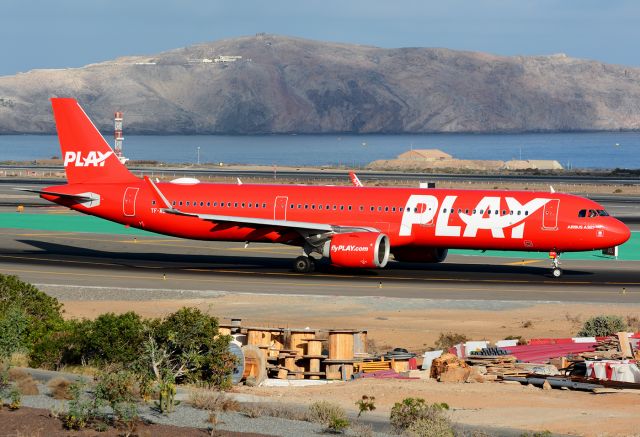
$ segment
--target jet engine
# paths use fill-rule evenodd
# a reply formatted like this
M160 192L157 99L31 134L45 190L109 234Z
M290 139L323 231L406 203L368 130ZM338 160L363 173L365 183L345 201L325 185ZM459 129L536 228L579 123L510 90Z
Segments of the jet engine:
M448 248L435 248L413 247L398 247L393 250L394 257L397 261L408 262L435 263L439 263L444 261L448 253Z
M389 239L387 235L381 233L369 232L355 232L351 233L336 234L330 240L326 242L323 248L323 256L328 257L334 266L350 268L382 268L387 264L390 253L390 248Z

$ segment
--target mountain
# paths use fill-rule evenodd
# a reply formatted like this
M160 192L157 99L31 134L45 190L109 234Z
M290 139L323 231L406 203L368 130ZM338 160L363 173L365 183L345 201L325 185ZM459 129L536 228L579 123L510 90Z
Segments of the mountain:
M151 56L131 56L77 68L30 71L0 78L0 133L51 133L55 132L48 99L52 96L76 97L103 132L112 130L114 110L124 111L125 134L183 134L338 133L509 132L536 131L625 130L640 129L640 69L572 58L563 55L502 57L484 53L456 51L438 48L410 48L388 49L366 46L321 42L289 37L259 34L254 36L212 42L169 51Z

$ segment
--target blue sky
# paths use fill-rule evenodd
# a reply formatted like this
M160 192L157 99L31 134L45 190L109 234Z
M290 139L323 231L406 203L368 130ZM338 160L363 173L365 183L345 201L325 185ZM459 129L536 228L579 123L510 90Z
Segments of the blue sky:
M205 0L1 0L0 9L0 75L8 75L36 68L74 67L126 55L151 54L196 43L263 32L323 40L391 47L437 47L488 52L505 55L526 55L564 53L576 57L594 59L612 63L640 66L640 52L637 48L640 36L640 1L630 0L439 0L398 0L392 1L360 0L229 0L225 1Z

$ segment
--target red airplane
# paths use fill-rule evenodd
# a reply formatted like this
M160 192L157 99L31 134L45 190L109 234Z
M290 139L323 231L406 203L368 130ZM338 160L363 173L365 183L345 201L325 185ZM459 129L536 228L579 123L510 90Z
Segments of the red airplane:
M52 105L68 183L35 191L43 198L80 212L156 233L191 239L279 243L302 247L303 255L296 258L293 270L301 273L313 271L314 265L312 254L329 259L334 266L350 268L384 268L392 254L399 261L430 263L443 262L449 248L464 249L550 252L553 277L560 277L559 256L562 252L585 251L615 247L629 240L630 231L622 222L608 215L604 208L594 201L573 195L548 192L406 188L223 184L200 183L193 179L181 179L171 182L155 182L147 177L138 178L125 167L76 101L68 98L52 98Z

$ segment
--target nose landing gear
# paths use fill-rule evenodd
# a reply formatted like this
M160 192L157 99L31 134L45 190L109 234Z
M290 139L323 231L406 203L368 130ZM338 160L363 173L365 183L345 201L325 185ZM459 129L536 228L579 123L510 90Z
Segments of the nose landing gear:
M559 267L560 263L560 253L554 251L550 251L549 253L549 257L552 261L552 269L551 273L554 278L558 278L562 276L562 269Z

